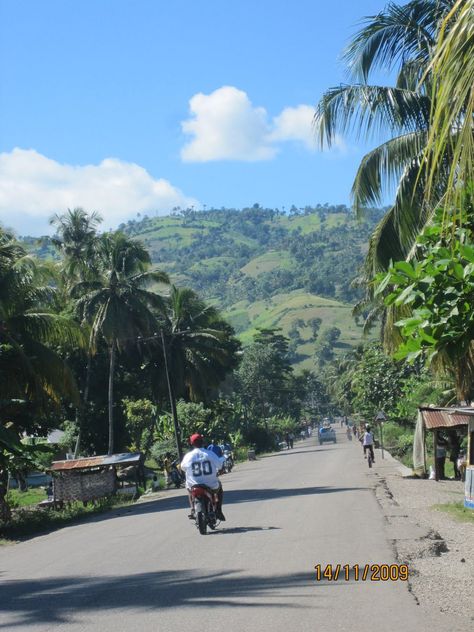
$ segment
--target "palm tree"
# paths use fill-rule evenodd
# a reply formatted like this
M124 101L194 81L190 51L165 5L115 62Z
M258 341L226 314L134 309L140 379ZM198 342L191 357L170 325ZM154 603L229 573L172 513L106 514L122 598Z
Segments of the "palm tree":
M41 284L44 280L41 268L9 234L0 229L0 380L1 388L0 411L0 426L3 438L0 444L0 518L8 517L9 511L5 501L8 454L19 454L22 448L18 441L12 444L11 437L18 437L27 430L30 434L45 430L51 411L59 408L63 400L78 404L78 392L72 372L55 350L60 345L76 347L84 343L80 328L70 319L55 312L55 290L50 286Z
M114 376L117 353L137 343L139 337L148 336L156 331L156 319L151 310L163 309L163 297L147 289L151 283L169 283L167 275L162 272L149 270L151 262L149 254L142 244L118 231L114 233L108 233L101 236L98 251L102 268L100 278L94 281L83 281L76 284L72 290L72 296L77 298L77 309L80 319L91 326L92 340L104 339L109 349L109 369L108 408L109 430L108 453L112 455L114 447L114 420L113 416L114 394Z
M88 213L81 208L76 208L65 213L54 215L50 220L50 224L56 228L56 235L51 241L63 257L63 271L66 282L70 286L80 281L93 279L98 273L97 246L97 230L103 218L96 212Z
M99 244L98 228L103 218L96 212L88 213L81 208L75 208L64 213L54 215L50 220L50 224L56 228L56 234L51 241L62 257L60 283L66 295L65 301L68 297L68 293L75 284L86 280L93 281L99 276L98 242ZM82 431L89 395L92 360L94 353L94 345L89 331L89 343L87 354L85 381L81 404L76 410L76 424L78 433L74 453L76 459L79 454L82 437Z
M439 163L440 173L444 176L430 192L430 197L426 200L426 165L424 153L430 129L430 115L432 108L432 74L430 68L431 57L436 45L441 22L449 13L455 0L413 0L402 7L392 2L379 14L366 19L366 23L346 50L344 57L355 83L329 89L319 102L314 123L320 143L331 145L339 134L351 130L367 138L378 135L385 130L390 138L365 155L358 169L352 188L354 208L359 215L367 205L381 204L386 187L397 185L395 202L376 228L371 238L366 264L368 278L388 267L390 260L400 260L409 257L416 238L426 224L444 189L448 170L446 155ZM397 72L395 86L369 85L368 80L372 72L380 67Z
M240 347L232 329L220 316L218 310L202 301L192 289L172 287L170 292L159 315L164 336L174 397L197 401L206 401L212 389L217 387L223 380L227 372L233 369L237 362L236 353Z
M53 348L65 344L75 347L83 344L83 336L77 324L67 317L55 312L55 289L48 285L39 285L43 281L41 268L11 236L0 230L0 343L2 347L2 363L6 373L2 374L2 393L4 397L21 399L26 398L40 406L47 406L53 401L57 403L64 397L77 401L77 389L71 372Z
M474 133L473 126L474 104L474 59L472 53L474 46L474 0L457 0L451 10L444 18L436 45L434 49L430 67L433 77L433 106L431 111L430 130L425 153L428 178L427 197L439 181L439 171L445 155L449 153L453 158L443 201L445 209L460 207L464 194L463 189L474 182Z

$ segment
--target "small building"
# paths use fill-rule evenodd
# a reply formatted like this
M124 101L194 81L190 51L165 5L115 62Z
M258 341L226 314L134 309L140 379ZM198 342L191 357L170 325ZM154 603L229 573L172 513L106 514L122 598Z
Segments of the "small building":
M465 494L464 506L474 510L474 409L468 409L470 410L463 409L464 414L468 416L469 420L468 425L468 444L466 458Z
M79 501L86 502L98 499L116 493L119 486L119 473L125 468L132 470L136 491L138 491L138 485L143 467L144 458L143 454L138 452L80 458L79 459L58 461L53 462L50 470L53 476L54 502L62 502Z
M467 459L465 485L465 507L474 508L474 409L465 407L450 408L420 407L418 417L413 446L413 460L414 470L426 472L426 449L425 440L427 431L432 433L433 451L436 456L439 440L440 431L449 429L456 430L460 429L467 433L468 441ZM435 479L439 481L439 471L435 466Z

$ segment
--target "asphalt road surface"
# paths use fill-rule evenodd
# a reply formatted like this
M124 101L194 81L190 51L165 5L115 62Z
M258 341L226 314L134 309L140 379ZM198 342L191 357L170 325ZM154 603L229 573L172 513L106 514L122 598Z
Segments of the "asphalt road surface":
M357 581L353 571L335 581L317 580L314 565L395 564L385 530L384 518L371 488L371 479L359 446L347 440L342 430L338 430L338 443L320 446L312 439L296 443L294 449L240 465L222 479L225 490L224 512L228 520L216 531L202 537L187 516L188 508L184 490L164 492L161 498L107 514L16 545L0 548L0 630L34 632L77 632L212 631L239 632L248 629L259 631L351 631L404 632L446 629L446 622L434 620L416 603L404 581Z

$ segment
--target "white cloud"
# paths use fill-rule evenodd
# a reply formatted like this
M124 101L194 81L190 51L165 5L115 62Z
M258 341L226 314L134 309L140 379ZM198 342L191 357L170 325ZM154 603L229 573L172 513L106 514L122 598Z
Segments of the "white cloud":
M82 207L88 211L97 210L104 218L103 228L114 228L121 222L131 218L138 212L166 214L175 206L185 207L199 204L163 179L155 179L142 167L113 158L107 158L97 165L73 166L56 162L35 151L16 148L12 152L0 154L0 221L22 234L30 234L47 231L48 219L52 214L76 207Z
M190 162L204 162L214 160L234 160L253 161L271 159L277 151L269 141L270 131L266 109L252 105L246 93L231 86L225 86L208 95L200 93L193 96L190 101L191 118L181 123L183 132L193 137L189 143L185 145L181 152L182 160Z
M185 134L191 137L180 153L182 160L188 162L202 162L224 160L259 161L274 158L284 142L295 142L301 144L308 150L313 151L318 149L312 125L315 110L312 106L304 104L286 108L271 120L265 108L254 106L245 92L231 86L224 86L207 95L200 93L193 96L190 101L190 118L182 122L182 129ZM336 137L330 152L346 153L346 147L342 137Z
M312 124L315 110L312 106L306 105L300 105L296 107L287 107L278 116L273 119L273 131L270 138L274 141L300 141L310 150L316 150L316 142Z

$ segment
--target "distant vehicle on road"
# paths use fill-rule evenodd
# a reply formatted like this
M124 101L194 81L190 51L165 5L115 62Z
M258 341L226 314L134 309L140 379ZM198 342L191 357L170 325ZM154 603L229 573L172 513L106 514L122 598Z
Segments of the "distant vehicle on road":
M319 431L319 435L318 437L320 446L321 445L325 442L331 442L335 443L337 442L336 438L336 434L334 429L330 427L322 427Z

